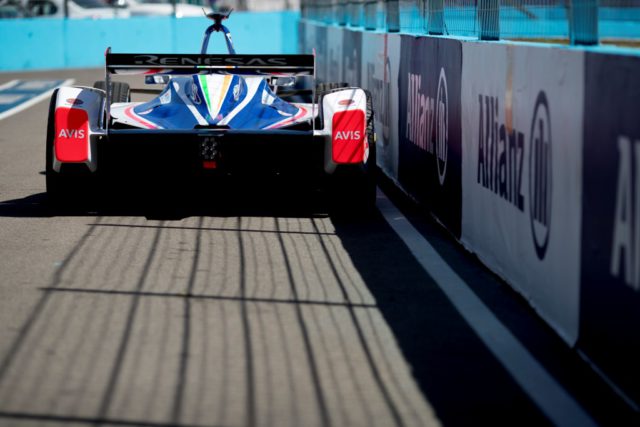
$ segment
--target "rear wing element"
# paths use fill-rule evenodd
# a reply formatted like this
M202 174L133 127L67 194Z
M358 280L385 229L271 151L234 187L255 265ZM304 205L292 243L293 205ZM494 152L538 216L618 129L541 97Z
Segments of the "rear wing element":
M226 74L291 76L314 75L315 60L314 55L249 55L245 54L237 55L166 54L113 54L108 50L106 56L106 64L107 74L170 74L174 75L183 74Z

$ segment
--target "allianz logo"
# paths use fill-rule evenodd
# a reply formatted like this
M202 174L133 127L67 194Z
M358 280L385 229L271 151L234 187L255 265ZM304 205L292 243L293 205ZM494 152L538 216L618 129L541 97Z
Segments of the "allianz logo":
M620 135L617 142L619 163L616 190L616 198L614 219L610 269L611 276L621 279L630 287L636 291L640 290L640 139L634 140L626 136Z
M421 149L435 156L440 185L443 185L446 177L446 171L448 151L448 134L449 124L448 91L445 70L441 67L435 98L427 94L423 83L421 74L408 73L406 121L405 128L405 137L412 143Z
M552 154L551 121L547 98L544 91L540 91L537 96L527 138L524 132L513 127L509 128L499 121L499 101L497 97L478 94L479 109L478 126L477 183L500 197L521 212L525 212L525 201L528 196L531 231L537 256L541 261L545 257L550 235L552 188ZM529 189L523 188L523 171L528 157Z

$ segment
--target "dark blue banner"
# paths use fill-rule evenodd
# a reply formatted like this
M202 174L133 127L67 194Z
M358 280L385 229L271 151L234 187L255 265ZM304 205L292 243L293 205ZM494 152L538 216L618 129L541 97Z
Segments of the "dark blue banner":
M637 105L640 101L640 58L632 56L608 55L586 53L583 176L583 201L581 279L580 334L579 345L597 366L636 402L640 402L640 124Z
M461 167L462 157L461 100L462 46L459 41L449 39L403 36L401 42L399 85L399 162L398 177L401 185L413 196L427 205L440 221L459 239L461 232Z

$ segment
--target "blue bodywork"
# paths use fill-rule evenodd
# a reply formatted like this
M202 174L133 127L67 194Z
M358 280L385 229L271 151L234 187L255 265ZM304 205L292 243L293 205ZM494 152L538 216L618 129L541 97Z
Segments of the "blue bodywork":
M260 75L251 75L254 70L246 69L248 75L230 74L211 74L199 72L188 76L174 76L168 79L166 86L159 96L149 102L120 104L112 106L111 114L115 121L134 127L174 130L193 129L197 127L219 127L244 130L273 129L290 126L311 119L310 109L300 105L291 104L279 98L270 87L266 78ZM206 31L201 50L202 55L206 54L210 35L213 31L223 33L229 53L234 56L235 52L229 31L221 22L229 16L216 13L206 15L215 22ZM148 76L155 74L173 74L174 70L151 69L147 71Z
M194 75L187 77L173 77L160 95L151 101L135 106L133 110L136 114L163 129L192 129L198 126L226 126L232 129L263 129L293 118L301 112L299 108L277 97L270 88L265 78L253 77L214 75ZM208 85L218 83L223 80L230 81L226 86L226 94L211 90ZM219 107L215 104L217 100L211 100L212 96L222 98ZM258 87L250 91L249 84Z

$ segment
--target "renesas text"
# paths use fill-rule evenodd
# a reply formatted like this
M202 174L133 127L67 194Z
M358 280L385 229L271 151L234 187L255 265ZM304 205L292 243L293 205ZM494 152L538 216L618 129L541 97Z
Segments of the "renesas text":
M170 56L150 55L134 55L134 65L171 66L224 66L228 65L245 66L286 66L293 65L284 57L269 57L233 56L227 56L223 55L217 56L193 55Z
M479 109L477 183L490 190L522 211L524 211L524 197L522 191L522 180L524 156L524 134L514 128L508 129L504 123L499 123L498 118L499 105L497 97L481 95L478 95Z

